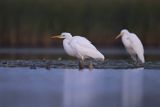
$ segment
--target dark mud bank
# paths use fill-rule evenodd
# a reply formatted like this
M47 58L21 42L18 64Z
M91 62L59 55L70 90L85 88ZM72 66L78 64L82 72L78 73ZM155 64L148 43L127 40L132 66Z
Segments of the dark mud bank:
M78 61L76 60L43 60L35 59L37 60L33 59L35 60L0 60L0 67L28 67L32 69L36 69L38 67L49 69L51 68L55 68L70 69L76 69L80 68L78 66ZM103 62L97 61L90 61L86 60L84 66L85 64L85 68L88 68L88 64L91 62L92 62L93 66L93 68L98 69L125 69L134 68L141 67L139 66L134 66L131 61L125 60L106 60ZM144 68L147 69L160 69L160 61L155 61L153 62L149 61L144 64Z

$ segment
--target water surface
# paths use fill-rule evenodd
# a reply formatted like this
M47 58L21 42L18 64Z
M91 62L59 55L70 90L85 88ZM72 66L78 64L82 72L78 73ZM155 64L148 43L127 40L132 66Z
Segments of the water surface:
M44 68L31 69L26 67L14 67L16 68L0 67L0 107L159 107L160 105L160 72L159 70L138 68L136 69L96 69L90 70L86 69L82 70L74 69L58 69L52 68L48 70Z

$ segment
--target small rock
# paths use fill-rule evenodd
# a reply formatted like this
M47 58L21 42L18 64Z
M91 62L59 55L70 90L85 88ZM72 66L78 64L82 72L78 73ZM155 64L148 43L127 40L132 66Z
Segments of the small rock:
M36 69L36 65L34 64L30 66L30 69Z

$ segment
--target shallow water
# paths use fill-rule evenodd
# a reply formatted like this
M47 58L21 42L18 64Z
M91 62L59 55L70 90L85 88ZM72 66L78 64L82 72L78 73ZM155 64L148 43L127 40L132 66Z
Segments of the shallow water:
M74 69L58 69L52 68L48 70L44 68L31 69L27 67L18 67L12 68L4 67L0 67L0 107L108 107L159 107L160 105L160 72L159 70L138 68L136 69L96 69L90 70L86 69L82 70Z

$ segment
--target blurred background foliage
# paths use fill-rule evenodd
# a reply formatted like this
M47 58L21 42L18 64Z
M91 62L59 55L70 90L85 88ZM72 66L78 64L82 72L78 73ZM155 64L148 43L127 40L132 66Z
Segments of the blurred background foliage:
M156 0L1 0L0 3L0 47L10 47L15 48L22 47L41 47L45 48L50 47L59 47L60 43L58 41L50 39L51 34L56 35L62 32L69 32L75 35L82 35L86 37L94 43L97 47L101 47L105 48L110 47L116 47L120 45L121 41L114 40L114 37L118 35L121 29L125 28L137 34L140 38L146 47L153 47L155 48L160 47L160 1Z

